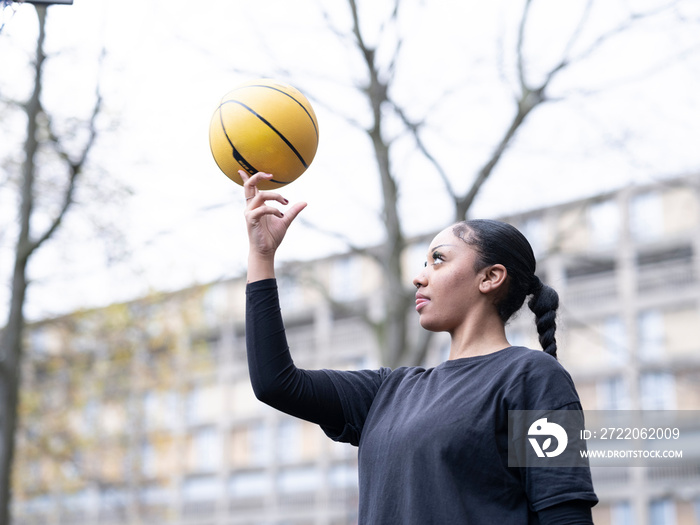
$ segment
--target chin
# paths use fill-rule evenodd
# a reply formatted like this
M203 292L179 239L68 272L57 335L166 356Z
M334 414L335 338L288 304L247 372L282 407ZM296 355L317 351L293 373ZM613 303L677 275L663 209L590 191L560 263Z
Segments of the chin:
M435 332L440 332L445 330L440 327L438 323L432 322L428 319L421 317L419 323L422 328L428 331Z

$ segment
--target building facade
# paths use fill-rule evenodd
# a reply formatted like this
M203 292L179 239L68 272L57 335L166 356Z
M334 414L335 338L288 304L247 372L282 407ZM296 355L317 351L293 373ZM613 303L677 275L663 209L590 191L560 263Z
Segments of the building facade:
M695 422L685 434L690 443L683 442L683 459L668 464L593 468L594 484L601 501L593 513L597 525L679 525L700 524L700 411L700 384L700 347L693 332L700 321L700 178L688 177L646 186L632 186L610 194L507 218L525 232L537 252L539 274L560 293L560 360L573 376L585 411L684 411ZM510 325L511 341L521 339L525 344L536 345L529 330L531 318L526 317Z
M254 399L248 379L244 338L245 278L239 278L40 322L28 329L14 487L15 524L336 525L357 523L357 449L328 440L319 428L271 410ZM620 191L504 218L525 232L538 256L538 275L561 294L558 340L561 362L571 372L586 410L700 410L700 345L693 336L700 321L700 179L689 177ZM350 254L283 268L279 279L287 336L298 367L355 369L379 366L375 338L360 315L382 307L370 299L381 275L369 259ZM695 450L684 450L683 467L595 468L593 474L600 503L595 509L596 525L687 525L700 523L700 439ZM507 327L511 343L538 347L532 317L524 311ZM427 249L427 238L406 251L406 264L418 269ZM427 365L433 366L445 357L446 338L437 335Z

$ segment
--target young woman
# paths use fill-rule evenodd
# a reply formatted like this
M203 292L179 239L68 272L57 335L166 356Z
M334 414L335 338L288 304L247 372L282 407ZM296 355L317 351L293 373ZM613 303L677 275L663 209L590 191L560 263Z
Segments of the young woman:
M410 367L359 371L302 370L295 367L287 346L275 282L274 256L292 221L305 206L303 202L290 207L286 214L266 203L273 200L285 205L289 202L276 192L258 192L257 183L271 176L261 173L248 177L242 172L247 207L245 212L250 244L248 274L246 336L251 382L258 399L286 413L319 424L330 438L358 446L360 503L359 522L364 525L433 524L544 524L592 524L590 507L597 502L588 467L518 468L508 466L508 411L545 410L582 410L571 378L556 359L555 320L558 295L535 276L535 260L528 242L514 227L495 221L471 221L455 224L437 235L431 245L425 266L415 279L417 311L422 325L426 330L448 332L451 337L449 360L433 368ZM510 346L505 336L505 323L521 306L528 295L543 351Z

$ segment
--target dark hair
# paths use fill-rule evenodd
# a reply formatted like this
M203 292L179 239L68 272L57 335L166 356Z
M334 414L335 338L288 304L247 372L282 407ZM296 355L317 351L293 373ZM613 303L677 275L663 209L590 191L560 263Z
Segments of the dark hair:
M492 220L468 220L456 224L453 228L453 233L476 250L478 256L475 270L478 271L490 265L501 264L507 269L507 276L505 293L496 305L501 319L505 323L521 308L527 295L531 295L528 305L534 314L540 343L544 351L556 358L557 348L555 336L556 326L556 314L559 304L558 294L550 287L543 284L535 274L536 262L531 246L523 234L516 228L508 223Z

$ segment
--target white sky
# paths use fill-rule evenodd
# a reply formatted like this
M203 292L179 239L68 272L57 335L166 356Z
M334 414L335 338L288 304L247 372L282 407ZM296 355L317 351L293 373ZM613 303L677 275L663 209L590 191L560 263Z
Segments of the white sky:
M351 87L363 77L358 57L328 33L318 5L333 6L332 19L344 30L348 25L344 2L317 0L208 0L200 3L184 0L75 0L74 5L49 8L48 48L60 53L49 65L45 104L61 116L82 115L89 111L97 73L96 58L102 45L107 52L102 79L108 119L117 125L102 137L93 160L103 171L93 191L79 194L86 206L73 210L62 232L34 261L27 314L35 318L132 298L150 289L171 289L240 274L244 270L246 252L242 191L219 171L210 155L207 139L208 123L220 97L241 81L260 76L278 78L296 85L313 101L319 120L322 141L311 169L283 192L291 201L307 200L306 220L351 237L358 244L380 240L379 193L370 144L337 113L367 122L365 104ZM700 9L694 0L687 0L673 13L615 39L552 85L552 93L567 100L536 109L480 196L472 215L494 216L568 200L637 181L647 181L698 169L697 145L700 128L697 94L700 90ZM398 29L389 27L384 35L400 32L405 40L393 95L415 119L430 115L425 138L459 187L466 190L476 169L484 162L512 115L513 27L521 8L521 0L446 0L408 9ZM395 161L402 183L402 208L409 233L440 229L451 221L451 210L437 176L406 141ZM534 29L526 35L531 79L558 59L583 1L537 0L533 12ZM25 65L34 45L36 22L32 6L21 6L0 34L0 96L23 98L30 87ZM280 258L312 258L343 248L340 244L295 223L280 253ZM95 241L93 219L119 226L132 256L120 264L106 265L104 245ZM582 36L585 44L604 28L615 24L624 6L642 10L661 1L605 1L591 14L593 31ZM22 140L23 124L0 119L0 149ZM0 277L7 281L11 228L0 235ZM366 18L375 19L390 2L363 0ZM0 191L0 221L6 225L12 202ZM115 181L132 187L134 195L126 200L117 197ZM115 194L108 202L91 205L97 191ZM369 41L382 41L377 22L369 33ZM668 59L692 49L682 62ZM0 289L0 304L6 304L6 289Z

